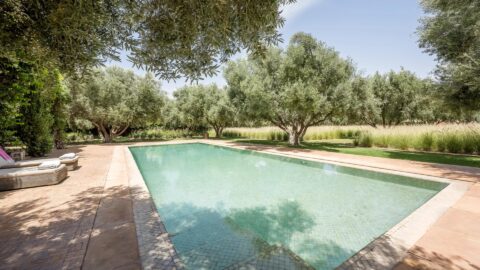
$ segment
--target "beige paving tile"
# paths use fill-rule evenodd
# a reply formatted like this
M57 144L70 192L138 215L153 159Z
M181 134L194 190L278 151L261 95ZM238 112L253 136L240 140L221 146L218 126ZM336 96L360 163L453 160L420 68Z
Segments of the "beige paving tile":
M467 193L466 195L474 197L479 197L480 199L480 183L475 183L477 184L473 185Z
M41 269L44 265L46 269L60 269L64 267L78 265L84 257L88 240L93 224L94 217L102 195L105 178L109 168L113 149L111 146L94 145L70 147L61 151L55 151L51 156L58 156L66 152L77 152L80 156L79 163L81 167L75 171L70 171L68 179L57 185L3 192L0 192L0 233L2 241L2 249L8 252L0 252L0 262L8 262L8 269Z
M95 230L90 240L88 249L82 269L141 269L139 258L138 249L132 248L137 242L135 231L135 225L132 223L126 223L112 228Z
M459 233L469 237L470 239L480 241L480 215L475 214L471 212L457 209L455 205L454 207L450 209L434 224L434 228L438 228L445 229ZM479 249L480 252L480 246Z
M478 268L473 264L458 256L450 256L448 257L438 253L426 251L427 250L417 247L413 249L417 250L415 253L411 252L407 255L405 259L394 267L394 270L460 270L478 270Z
M463 196L456 204L453 208L458 209L470 212L472 215L476 215L480 216L480 197L471 196L467 195Z
M462 232L442 228L439 226L434 226L417 242L417 246L429 252L428 253L438 257L445 258L452 261L459 261L466 262L477 267L480 267L480 241ZM412 253L416 254L419 253L414 250ZM422 258L422 253L418 255Z
M97 214L97 217L95 221L95 226L102 227L111 224L119 224L124 223L133 222L132 202L131 202L130 198L109 198L106 202L102 202Z

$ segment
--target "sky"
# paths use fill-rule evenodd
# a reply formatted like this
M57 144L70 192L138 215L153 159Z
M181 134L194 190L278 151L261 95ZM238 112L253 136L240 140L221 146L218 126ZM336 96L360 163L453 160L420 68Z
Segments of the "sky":
M402 67L413 72L422 77L431 76L436 63L434 57L422 52L417 43L418 37L416 33L419 24L418 20L424 15L418 0L297 0L297 3L283 7L282 13L286 21L283 27L279 30L284 42L278 46L285 47L288 43L289 38L296 32L305 32L333 47L344 57L351 58L356 65L359 71L366 75L372 74L378 71L383 73L392 70L398 70ZM186 84L184 78L173 82L162 81L162 89L171 95L174 90ZM121 62L111 62L106 65L114 65L133 69L138 75L144 75L144 71L133 68L132 64L127 60L126 53L121 52ZM199 82L204 84L213 83L223 87L226 83L222 75L222 70L219 70L218 75ZM235 58L243 56L238 54Z

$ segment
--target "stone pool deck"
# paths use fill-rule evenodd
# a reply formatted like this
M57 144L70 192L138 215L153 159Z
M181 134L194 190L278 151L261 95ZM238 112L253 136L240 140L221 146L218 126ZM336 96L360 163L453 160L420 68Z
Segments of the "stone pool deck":
M65 150L53 152L51 156L58 156L65 152L74 151L80 155L79 170L69 172L69 177L63 182L57 185L3 192L0 192L0 269L142 269L133 211L132 191L129 187L129 180L124 152L125 145L96 145L72 146ZM464 167L341 154L328 152L253 145L235 145L239 147L298 157L304 157L353 166L391 170L464 181L471 183L469 190L435 222L408 252L406 257L395 268L396 270L413 269L480 269L480 169ZM222 141L209 141L210 143L228 145L233 143Z

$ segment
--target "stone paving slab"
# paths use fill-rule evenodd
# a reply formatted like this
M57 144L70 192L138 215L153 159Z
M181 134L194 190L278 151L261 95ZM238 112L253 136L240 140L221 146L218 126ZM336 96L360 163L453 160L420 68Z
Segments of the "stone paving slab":
M133 220L133 212L127 173L125 163L124 152L122 146L115 146L113 152L113 158L107 175L103 195L96 216L86 255L84 259L82 269L141 269L141 264L138 249L135 224Z
M107 146L76 146L60 151L55 151L50 157L57 157L66 152L75 152L79 154L80 158L79 162L81 167L75 171L69 171L67 180L57 185L17 190L4 192L0 192L0 235L2 242L0 257L0 269L80 269L86 251L96 212L105 181L105 177L110 164L112 148Z
M444 269L465 270L469 269L476 270L480 269L480 217L478 200L480 199L480 183L475 183L459 201L444 214L416 244L408 253L406 257L394 270L420 269Z

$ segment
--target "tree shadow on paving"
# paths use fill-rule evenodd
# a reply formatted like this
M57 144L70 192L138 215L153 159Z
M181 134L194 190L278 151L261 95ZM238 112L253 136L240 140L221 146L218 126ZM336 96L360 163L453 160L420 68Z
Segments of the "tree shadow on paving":
M445 269L454 270L480 270L480 266L468 261L460 256L450 256L448 257L438 253L428 251L423 248L416 246L410 250L404 260L395 266L394 270L441 270Z
M105 190L101 187L93 187L71 196L70 200L57 204L48 200L48 194L39 198L26 199L13 205L0 207L0 239L2 239L2 249L0 249L0 260L2 264L0 268L5 269L60 269L64 267L80 268L85 254L95 218L96 211L103 196L112 197L125 196L126 187L116 187Z

